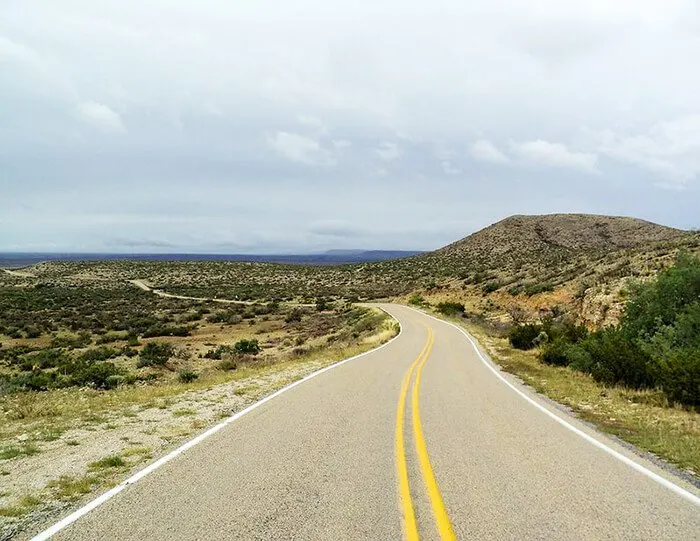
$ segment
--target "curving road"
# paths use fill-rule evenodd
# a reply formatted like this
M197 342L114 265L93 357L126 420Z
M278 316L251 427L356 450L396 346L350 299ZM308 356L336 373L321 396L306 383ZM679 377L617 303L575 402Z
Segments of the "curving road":
M57 533L55 538L68 540L277 539L331 540L458 539L700 539L700 501L697 490L546 403L514 383L508 383L480 357L466 336L456 328L401 305L383 305L403 326L399 337L380 349L331 369L269 400L140 479Z

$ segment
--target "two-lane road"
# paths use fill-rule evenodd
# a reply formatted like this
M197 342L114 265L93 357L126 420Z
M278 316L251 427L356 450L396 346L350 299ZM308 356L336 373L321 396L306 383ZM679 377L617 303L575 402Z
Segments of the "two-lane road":
M402 324L402 335L381 349L340 365L275 397L168 462L60 531L55 538L86 540L109 539L147 540L198 539L392 540L397 539L700 539L700 508L696 490L546 404L545 408L565 420L559 423L509 386L481 359L465 335L455 327L403 306L383 306ZM576 429L593 436L614 453L586 440ZM641 472L623 461L615 452L642 465ZM665 486L653 474L664 476L681 489Z

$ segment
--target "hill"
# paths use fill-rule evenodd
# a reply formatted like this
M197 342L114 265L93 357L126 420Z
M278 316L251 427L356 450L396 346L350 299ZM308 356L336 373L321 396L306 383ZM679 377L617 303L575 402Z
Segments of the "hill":
M609 252L621 249L638 247L665 241L672 241L685 236L688 232L633 218L579 214L526 215L518 215L507 218L434 252L433 256L444 261L447 266L469 258L490 269L519 266L525 264L539 264L567 260L583 252Z
M450 296L462 298L476 310L490 315L511 313L517 309L533 315L550 309L570 311L589 325L598 326L614 321L618 314L626 282L631 278L644 280L669 264L679 250L700 251L700 234L668 227L635 218L581 214L554 214L538 216L512 216L485 228L467 237L424 256L421 266L429 267L438 280L425 289L427 296L440 298Z

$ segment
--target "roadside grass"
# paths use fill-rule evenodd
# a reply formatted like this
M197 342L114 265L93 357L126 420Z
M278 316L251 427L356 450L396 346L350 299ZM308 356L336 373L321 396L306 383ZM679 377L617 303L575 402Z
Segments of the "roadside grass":
M98 486L100 482L100 478L95 475L87 475L80 477L60 476L60 478L50 481L46 486L51 492L54 498L63 501L74 501L91 492L94 487Z
M119 455L109 455L99 460L92 462L88 466L91 471L92 470L113 469L125 467L127 465L123 458Z
M198 413L197 410L189 408L180 408L182 409L177 409L172 411L172 415L175 417L178 417L195 415Z
M0 427L0 442L9 441L23 433L36 433L41 435L37 438L46 441L58 438L66 426L107 423L115 417L134 417L133 408L169 407L175 397L187 392L210 389L219 385L282 372L292 367L318 361L327 365L368 350L388 340L396 334L396 328L389 321L376 333L363 339L360 343L335 343L324 347L312 348L300 354L267 363L261 362L240 365L236 370L219 370L214 366L202 370L198 379L189 383L182 383L175 379L167 382L150 385L127 386L108 391L80 388L69 388L38 392L23 392L0 396L0 412L6 421ZM12 445L0 449L0 459L6 455L33 454L39 450L33 444L29 443L22 446ZM184 410L174 415L190 415Z
M28 442L20 445L8 445L0 449L0 460L8 460L22 456L30 456L39 453L39 448L32 442Z
M473 335L496 363L505 371L515 375L536 391L569 408L582 419L592 423L602 431L613 435L643 450L648 451L666 460L700 480L700 416L697 411L670 404L660 391L646 390L635 390L617 386L609 387L596 382L591 376L568 368L548 365L538 359L536 350L523 351L512 348L506 339L495 335L485 327L457 318L448 318L435 314L442 319L447 319L461 326Z
M42 501L37 497L32 495L28 495L21 498L16 504L4 506L0 506L0 517L8 517L12 518L21 517L27 514L37 507Z

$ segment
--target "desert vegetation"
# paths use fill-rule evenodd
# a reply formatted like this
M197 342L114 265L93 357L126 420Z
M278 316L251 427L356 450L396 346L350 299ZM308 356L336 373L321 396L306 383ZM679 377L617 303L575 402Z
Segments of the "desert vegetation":
M631 283L626 304L619 323L590 333L585 327L566 322L555 322L551 317L540 324L528 324L514 327L509 334L511 345L520 349L541 348L541 359L545 363L568 367L591 374L595 380L609 385L620 384L634 388L660 388L670 401L689 406L700 406L700 258L681 252L673 266L661 272L656 279L646 283Z
M0 283L0 459L0 538L11 536L25 525L117 480L136 465L230 413L319 367L375 346L395 335L397 329L388 316L376 309L356 305L340 297L316 296L314 290L304 299L310 302L282 302L268 297L245 303L225 303L161 297L125 281L119 271L133 264L120 261L103 274L87 263L39 277L36 271L23 276L4 275ZM167 262L154 265L166 273ZM145 262L137 277L151 266Z

